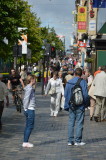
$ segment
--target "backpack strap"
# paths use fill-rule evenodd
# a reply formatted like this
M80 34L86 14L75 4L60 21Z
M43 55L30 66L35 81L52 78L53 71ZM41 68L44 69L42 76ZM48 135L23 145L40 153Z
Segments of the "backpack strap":
M76 83L75 85L79 85L80 83L83 79L81 78L79 78Z

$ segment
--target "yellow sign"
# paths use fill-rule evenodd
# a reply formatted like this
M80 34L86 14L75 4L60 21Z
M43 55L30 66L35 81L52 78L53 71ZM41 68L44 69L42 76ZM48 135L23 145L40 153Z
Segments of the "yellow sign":
M85 33L86 31L87 23L86 25L87 17L87 7L78 7L78 15L77 19L78 23L78 32L80 32Z
M82 22L80 21L86 21L87 19L87 7L78 7L78 21Z

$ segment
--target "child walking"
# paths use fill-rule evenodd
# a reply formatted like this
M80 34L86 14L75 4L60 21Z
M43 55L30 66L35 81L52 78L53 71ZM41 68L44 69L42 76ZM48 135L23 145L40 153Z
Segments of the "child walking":
M27 86L24 88L25 92L23 101L24 113L24 114L26 118L26 126L24 132L24 141L22 145L22 147L26 147L30 148L33 147L33 144L29 143L28 141L33 128L34 128L35 111L35 104L36 106L35 97L35 89L33 87L36 82L35 76L33 75L28 75L27 80Z

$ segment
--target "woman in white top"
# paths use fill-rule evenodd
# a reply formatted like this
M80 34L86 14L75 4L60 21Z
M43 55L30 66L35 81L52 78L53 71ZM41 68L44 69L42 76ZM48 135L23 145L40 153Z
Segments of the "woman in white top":
M60 104L61 94L64 95L64 90L62 82L62 80L58 78L58 72L54 72L53 74L53 78L50 79L48 83L45 91L45 95L49 94L49 92L50 90L55 88L55 93L53 94L51 94L51 101L50 108L51 112L50 116L52 116L56 117L57 116L60 109Z

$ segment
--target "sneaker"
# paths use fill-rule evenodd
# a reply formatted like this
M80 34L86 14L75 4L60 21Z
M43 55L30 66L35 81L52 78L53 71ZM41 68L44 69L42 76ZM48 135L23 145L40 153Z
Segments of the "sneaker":
M50 116L54 116L54 112L51 112Z
M82 146L86 144L87 143L81 142L79 143L77 142L76 141L74 145L77 146Z
M54 117L57 117L58 113L57 111L55 112L54 113Z
M74 145L74 142L70 142L72 143L68 142L68 146L70 146Z
M24 142L22 145L22 147L28 148L32 148L34 145L30 143L26 142L28 143Z

